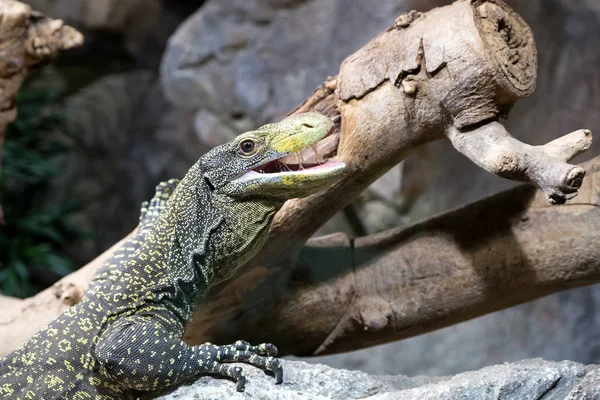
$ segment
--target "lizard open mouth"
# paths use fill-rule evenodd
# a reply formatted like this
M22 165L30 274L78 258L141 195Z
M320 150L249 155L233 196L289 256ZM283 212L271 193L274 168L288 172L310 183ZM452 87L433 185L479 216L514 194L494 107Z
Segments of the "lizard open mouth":
M298 171L306 169L313 168L323 164L317 163L308 163L304 162L292 163L286 163L280 160L272 161L264 165L258 167L252 170L252 171L260 173L268 173L291 172Z
M324 157L328 158L335 154L340 137L332 135L336 128L332 128L326 135L317 142L309 145L300 151L288 155L281 158L269 161L256 167L245 174L249 176L261 174L291 175L295 173L311 173L326 172L330 170L339 168L343 163L331 161L324 161Z
M317 113L306 113L290 116L279 125L266 125L267 129L276 133L270 133L268 147L265 151L268 156L262 158L259 165L254 164L247 170L231 181L232 185L227 185L226 189L229 196L255 196L276 197L280 199L287 199L303 197L316 193L336 182L340 179L346 168L345 163L332 160L336 157L340 137L335 128L334 122L329 118ZM258 134L265 135L265 133L258 130Z

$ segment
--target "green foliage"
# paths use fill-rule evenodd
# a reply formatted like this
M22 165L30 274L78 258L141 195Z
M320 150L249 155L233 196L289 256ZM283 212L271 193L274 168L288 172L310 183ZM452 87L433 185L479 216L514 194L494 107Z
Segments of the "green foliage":
M71 197L59 204L48 204L46 200L52 179L60 173L60 165L57 159L70 149L59 141L56 134L63 122L63 111L59 105L61 92L24 87L16 100L19 110L18 119L7 129L0 186L0 203L4 209L5 223L0 226L0 291L8 295L24 297L34 294L57 279L73 271L73 266L64 250L69 243L85 235L72 220L73 214L80 209L80 203Z

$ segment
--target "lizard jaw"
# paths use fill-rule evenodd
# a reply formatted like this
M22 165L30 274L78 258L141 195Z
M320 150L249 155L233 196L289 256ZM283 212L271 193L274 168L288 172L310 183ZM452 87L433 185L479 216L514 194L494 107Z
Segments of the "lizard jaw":
M277 201L285 201L294 198L302 198L319 192L338 181L345 170L346 165L342 162L327 162L322 164L295 171L285 171L265 173L253 171L249 171L238 178L231 182L227 190L231 196L238 197L260 197L268 199L273 199Z
M277 123L259 128L254 135L266 137L266 152L271 155L258 164L253 165L232 180L222 189L227 194L236 197L254 196L284 200L305 197L317 192L338 181L346 168L345 163L332 161L322 162L320 154L324 149L326 155L331 155L331 140L323 141L335 131L335 126L332 120L320 113L307 113L293 115Z
M290 156L285 156L265 163L243 174L231 182L234 192L242 191L248 194L252 193L262 195L287 199L305 197L319 191L336 182L343 173L346 166L343 162L335 161L329 161L321 163L303 163L300 154L297 155L298 162L294 164L283 162Z
M282 180L297 184L299 180L315 180L332 176L336 176L342 173L345 167L345 163L332 161L320 162L320 158L317 148L317 143L307 144L304 149L266 162L244 173L233 182L263 181L264 183L280 181ZM314 155L314 161L304 162L303 152L312 148ZM319 141L330 136L336 130L333 126Z
M329 161L322 164L312 164L308 165L304 164L282 164L290 170L280 170L276 172L270 169L279 162L276 160L247 172L234 181L237 182L241 182L251 180L267 180L288 179L294 177L300 178L304 177L309 178L317 178L321 176L338 175L344 170L345 164L342 162Z

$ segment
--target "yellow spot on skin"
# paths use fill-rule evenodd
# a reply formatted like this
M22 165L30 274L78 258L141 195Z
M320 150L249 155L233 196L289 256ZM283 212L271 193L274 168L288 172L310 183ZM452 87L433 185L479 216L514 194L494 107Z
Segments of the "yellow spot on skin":
M58 343L58 347L62 352L66 352L70 350L71 350L72 346L70 341L66 339L63 339Z
M7 383L0 386L0 394L5 395L12 396L14 392L14 390L12 387L12 385Z
M51 389L58 385L59 386L60 386L65 382L60 378L52 374L45 375L44 382L47 386L47 387Z
M90 319L91 318L82 318L82 319L78 321L79 326L82 330L87 332L88 331L92 329L93 329L93 325Z
M89 381L92 385L97 386L101 384L103 382L98 378L93 376L89 378Z
M91 355L88 353L84 353L80 358L80 362L83 368L90 370L94 368L95 362Z
M21 358L22 363L26 365L31 365L35 362L36 358L36 357L35 353L31 352L29 352L24 354L23 354Z
M64 360L65 367L66 367L68 371L73 372L75 370L70 361L66 360Z

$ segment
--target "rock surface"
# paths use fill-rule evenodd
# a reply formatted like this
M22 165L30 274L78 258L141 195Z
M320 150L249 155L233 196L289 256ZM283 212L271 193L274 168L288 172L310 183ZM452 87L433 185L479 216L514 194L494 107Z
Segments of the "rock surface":
M339 66L345 57L357 50L371 38L391 24L395 15L400 12L400 2L393 0L381 0L375 8L366 3L346 0L303 1L258 1L221 0L209 1L185 22L179 28L169 41L163 60L161 78L168 98L178 106L197 110L205 108L230 120L248 118L257 124L279 118L295 107L329 75L337 74Z
M381 400L430 400L478 399L512 400L535 399L571 400L600 398L600 367L565 361L556 363L537 359L531 359L509 364L498 365L449 377L441 378L369 375L361 372L336 369L322 365L313 365L296 361L284 361L284 384L274 385L272 377L255 368L245 366L244 370L248 380L245 393L236 392L234 383L228 380L202 377L191 385L182 387L159 399L165 400L208 399L272 399L299 400L310 399L329 400L358 399Z

